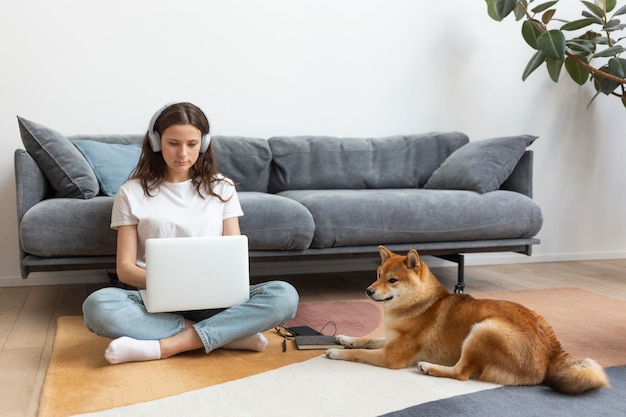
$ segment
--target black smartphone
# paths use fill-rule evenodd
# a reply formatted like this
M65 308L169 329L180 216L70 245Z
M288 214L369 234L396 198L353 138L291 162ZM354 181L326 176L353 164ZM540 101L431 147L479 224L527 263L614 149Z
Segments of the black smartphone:
M321 335L323 334L319 332L312 328L308 326L296 326L294 327L290 327L286 329L292 334L295 336L306 336Z

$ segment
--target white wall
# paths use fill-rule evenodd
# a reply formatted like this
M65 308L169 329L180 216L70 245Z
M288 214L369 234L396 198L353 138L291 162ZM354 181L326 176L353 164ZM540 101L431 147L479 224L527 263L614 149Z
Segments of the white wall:
M215 133L267 137L280 134L324 134L340 136L378 136L439 130L461 130L475 140L501 135L528 133L541 136L535 144L535 197L543 209L545 223L532 258L508 254L479 255L471 259L482 263L624 257L626 253L626 169L622 163L626 150L626 110L614 99L599 97L589 110L585 108L593 93L588 85L580 88L568 80L554 85L542 69L523 83L520 75L532 53L520 37L520 25L512 20L498 23L488 18L484 0L427 2L410 0L355 0L281 1L149 0L90 2L77 0L4 0L0 20L0 136L5 149L0 160L0 283L16 283L18 275L13 150L22 146L15 116L19 115L66 133L144 133L152 112L169 100L184 99L196 102L209 114ZM570 19L579 14L576 3L562 2L560 9L571 9Z

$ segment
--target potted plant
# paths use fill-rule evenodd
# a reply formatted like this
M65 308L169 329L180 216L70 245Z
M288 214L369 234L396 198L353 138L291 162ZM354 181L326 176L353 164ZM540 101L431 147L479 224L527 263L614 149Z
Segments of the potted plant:
M558 15L558 0L539 2L532 0L486 0L489 16L495 20L500 21L512 14L518 21L522 20L522 35L527 44L536 51L525 68L522 77L523 81L545 62L549 77L557 83L563 66L571 78L580 85L590 82L597 92L589 104L600 94L617 97L626 108L626 59L619 57L626 50L620 43L624 40L625 36L617 37L626 26L617 17L626 14L626 5L617 8L617 0L580 1L581 16L575 20L565 19Z

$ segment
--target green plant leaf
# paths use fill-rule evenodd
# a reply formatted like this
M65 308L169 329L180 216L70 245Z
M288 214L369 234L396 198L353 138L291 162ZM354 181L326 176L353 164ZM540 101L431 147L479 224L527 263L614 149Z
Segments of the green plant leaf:
M593 55L594 58L605 57L610 57L615 56L623 52L625 48L620 45L616 45L611 47L610 47L603 50Z
M564 34L559 30L551 30L541 34L537 39L537 43L539 50L543 52L546 57L548 57L559 60L563 60L566 48L566 42Z
M605 9L607 14L608 13L614 9L616 5L616 0L596 0L596 3L600 3L599 4L601 7L604 3L605 5Z
M496 11L498 16L503 19L511 13L517 6L520 0L496 0Z
M622 15L622 14L626 14L626 5L623 6L615 12L613 16Z
M589 70L583 66L579 64L579 62L569 57L565 58L565 67L568 73L573 80L578 84L582 86L586 83L589 76ZM578 58L586 63L586 59L580 57Z
M531 73L537 69L546 59L546 55L541 51L537 51L528 63L524 71L522 76L522 80L525 81Z
M620 86L620 83L606 78L598 74L594 74L594 85L597 91L607 95L611 94L614 90ZM612 70L609 66L610 65L606 65L598 69L599 70L613 75Z
M610 74L614 75L620 78L624 79L626 74L626 60L618 58L611 58L608 63L609 65Z
M582 1L583 4L596 16L601 19L604 19L605 14L604 13L603 9L595 4L587 1Z
M596 45L594 42L588 40L582 39L573 39L567 41L566 44L569 49L576 52L581 52L588 55L595 53Z
M612 27L619 25L621 23L619 19L612 19L607 22L605 28Z
M583 11L582 14L584 17L594 19L596 24L603 25L604 23L604 21L593 14L586 11Z
M548 9L558 2L558 0L554 1L550 1L546 3L541 4L531 9L531 12L536 13L540 13L543 11Z
M595 34L598 35L590 39L598 45L604 45L615 44L616 42L612 37L609 41L609 38L604 36L600 36L599 34Z
M555 82L558 82L559 77L564 61L562 60L557 60L550 58L546 58L546 62L547 70L549 74L551 79Z
M517 6L514 10L514 13L516 21L523 20L526 16L525 9L528 5L527 0L520 0L520 1Z
M498 0L486 0L488 11L488 15L494 20L499 21L503 20L499 16L496 9L496 1Z
M542 31L538 27L544 28L544 25L540 22L536 20L527 20L522 23L522 35L524 39L529 46L534 49L538 49L537 42L537 38L541 35Z
M574 21L569 22L563 25L560 29L564 31L577 30L583 28L592 24L596 23L596 19L590 18L584 18L586 19L581 19Z
M607 23L605 27L605 31L609 32L611 31L622 30L626 28L626 24L622 24L619 19L614 19Z

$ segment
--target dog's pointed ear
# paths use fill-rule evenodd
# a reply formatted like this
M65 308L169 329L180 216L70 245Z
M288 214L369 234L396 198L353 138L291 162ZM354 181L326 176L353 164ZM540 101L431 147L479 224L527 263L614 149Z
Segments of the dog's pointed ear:
M420 258L417 251L415 249L411 249L407 254L407 258L406 262L409 269L413 269L421 267L420 266Z
M394 254L385 247L381 245L380 247L379 245L379 251L381 259L381 264L383 263L393 255Z

